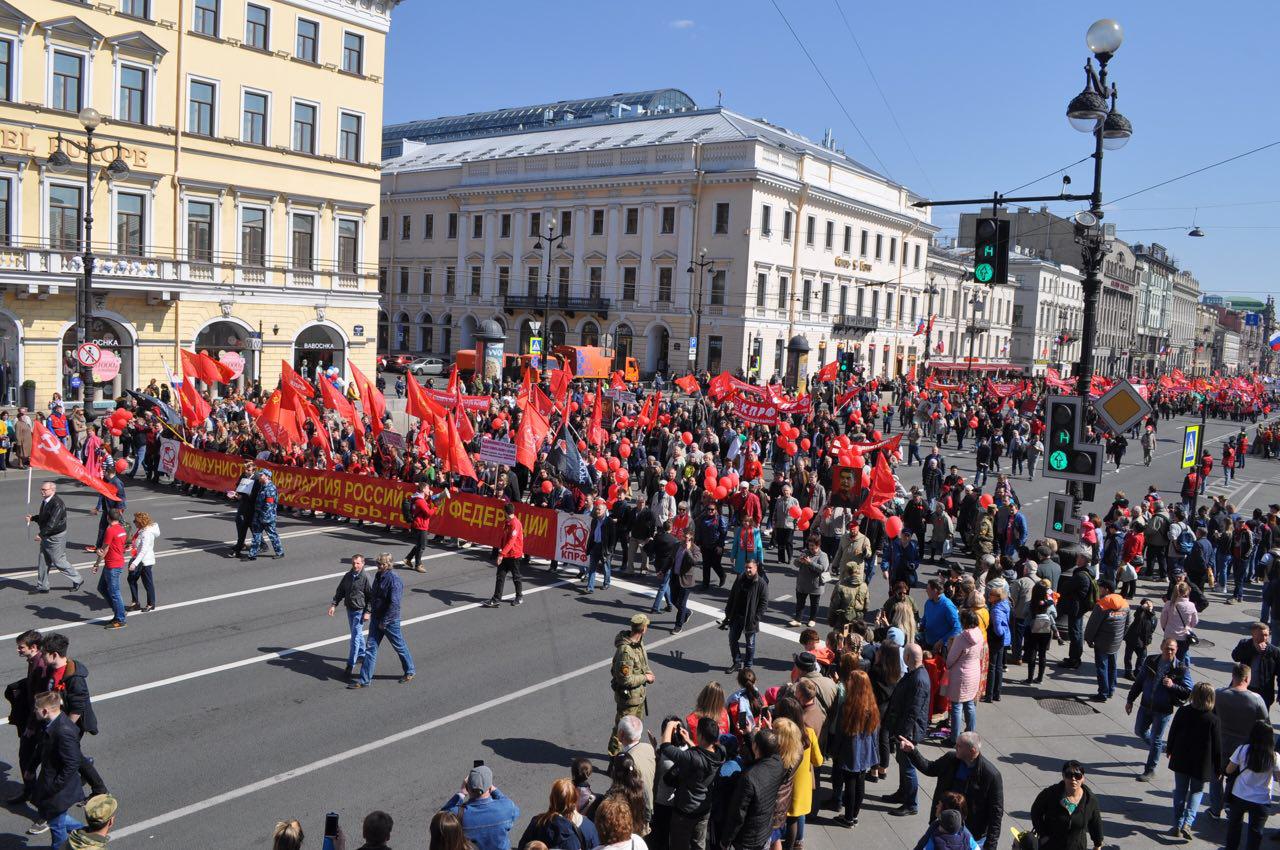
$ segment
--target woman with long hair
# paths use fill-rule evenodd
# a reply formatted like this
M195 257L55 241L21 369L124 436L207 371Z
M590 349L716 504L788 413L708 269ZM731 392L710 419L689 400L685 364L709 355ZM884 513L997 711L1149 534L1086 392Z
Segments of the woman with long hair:
M1251 728L1247 742L1236 748L1225 768L1225 774L1236 777L1228 801L1228 825L1225 850L1235 850L1239 843L1244 818L1247 813L1249 819L1247 847L1254 850L1260 846L1276 779L1280 779L1280 762L1276 754L1274 733L1268 721L1258 719Z
M452 813L447 811L440 811L435 814L429 824L429 841L428 850L474 850L473 846L464 833L460 819Z
M903 675L901 658L903 649L890 638L886 638L878 647L873 659L868 675L878 711L883 716L894 688ZM879 759L877 765L868 770L867 777L870 781L878 781L886 777L890 756L890 737L882 725L877 736Z
M135 531L131 543L133 554L128 563L128 572L127 581L132 601L126 610L131 611L149 612L155 609L156 595L153 577L153 569L155 562L154 544L160 533L159 525L145 512L138 511L134 516ZM139 579L146 590L147 604L144 608L140 606L138 588Z
M784 715L776 719L773 728L778 740L778 754L784 769L784 779L778 789L772 823L773 831L771 845L772 850L789 849L798 836L799 827L790 814L801 774L808 770L809 778L808 794L810 807L812 796L812 776L808 747L808 737L805 726ZM815 737L813 747L817 746Z
M717 721L721 735L730 733L729 716L726 707L726 700L722 686L717 681L710 681L701 690L696 700L694 709L685 719L686 728L696 731L698 719L702 717L707 717Z
M751 668L744 668L737 673L737 682L740 688L727 698L726 705L733 733L742 739L759 726L768 727L770 719L767 714L763 695L757 687L757 676Z
M613 758L610 765L612 783L602 799L616 798L624 800L630 808L632 816L630 820L634 832L641 835L648 834L652 813L640 774L631 756L623 754ZM597 812L590 812L593 822L598 821ZM597 830L601 829L597 823Z
M857 670L850 675L845 684L846 696L841 710L834 752L834 768L832 772L832 806L837 808L843 803L843 814L836 818L836 822L848 828L856 824L865 793L866 772L882 764L879 743L880 715L870 677L865 671Z
M571 778L559 778L552 783L547 810L533 818L521 837L518 846L523 847L530 841L543 841L548 847L562 850L590 850L601 842L593 823L578 812L578 791Z
M1166 748L1170 769L1174 774L1173 803L1173 826L1168 834L1172 837L1190 839L1192 826L1196 817L1206 783L1215 779L1218 765L1222 763L1220 724L1215 710L1216 692L1210 683L1201 681L1192 688L1189 703L1178 708L1170 724Z

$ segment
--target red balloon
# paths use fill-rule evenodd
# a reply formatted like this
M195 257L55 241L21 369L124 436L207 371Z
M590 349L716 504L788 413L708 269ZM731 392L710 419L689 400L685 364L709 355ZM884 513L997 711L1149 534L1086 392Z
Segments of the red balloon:
M714 465L708 465L704 473L706 477L711 478L716 478L718 475L718 471Z
M780 432L776 440L776 444L780 447L785 447L788 441L787 437L785 433Z
M878 442L883 439L881 432L877 431L873 431L871 437L872 441Z
M979 420L975 417L970 419L968 424L970 429L974 429L978 428L979 424Z
M665 485L665 492L669 495L673 496L677 493L678 488L675 482L671 481Z
M123 473L127 470L129 465L127 460L122 458L115 461L114 468L117 473Z
M553 489L553 483L549 480L543 480L541 487L543 493L547 494L551 493Z
M849 454L851 461L851 465L861 467L864 465L864 459L861 451L855 448L851 450Z
M814 516L814 511L809 507L805 507L802 511L802 516L805 521L809 520Z
M810 527L810 520L803 520L797 524L798 530L803 531L807 531Z
M936 411L931 414L931 419L933 420L937 420L940 418L940 414Z
M686 431L681 434L681 438L682 442L686 445L691 445L693 441L693 436L690 432Z
M632 450L630 444L623 443L619 448L619 453L622 458L628 458L632 455Z
M579 409L579 402L571 402L569 406L571 412L577 412Z
M624 468L619 468L616 473L616 478L621 482L625 484L629 480L629 475L628 471Z
M608 469L608 463L602 458L597 458L594 463L594 466L597 471L603 473Z
M718 481L718 486L727 490L732 487L732 479L727 475L725 476L721 476Z
M580 440L577 442L577 446L580 452L586 451L587 445L584 440Z
M897 516L891 516L885 519L885 527L886 533L889 537L894 538L898 537L903 532L903 521L901 517Z
M732 472L727 476L730 481L730 488L737 488L740 483L740 479L738 473Z
M252 416L258 415L260 408L256 405L251 402L245 401L245 407L246 411Z
M994 504L994 500L992 494L983 494L979 499L980 506L984 509L988 508Z
M502 420L498 418L492 418L490 424L491 430L498 430L501 426Z
M798 447L794 443L788 442L785 447L785 451L789 456L793 456L797 453Z
M118 437L122 435L122 429L119 427L110 427L109 431L113 436Z
M789 516L794 519L799 519L802 515L802 509L797 505L791 507L788 512Z
M948 402L944 402L944 410L948 413L952 413L952 405Z
M631 444L629 437L623 436L620 441L620 444L627 445Z
M728 494L728 490L723 486L716 486L714 493L715 499L719 501L727 498Z
M802 450L807 451L811 448L811 441L807 438L805 438L800 441L800 446Z
M608 464L608 468L612 471L616 473L619 469L621 465L619 459L615 457L609 459Z
M854 466L853 457L851 453L842 453L839 457L839 466L850 467Z

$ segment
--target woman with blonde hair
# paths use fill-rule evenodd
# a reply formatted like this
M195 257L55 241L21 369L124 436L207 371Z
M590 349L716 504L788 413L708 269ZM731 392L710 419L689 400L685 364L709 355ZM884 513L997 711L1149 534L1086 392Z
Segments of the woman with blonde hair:
M596 828L591 821L578 812L578 791L571 778L559 778L552 783L547 810L533 818L520 839L518 846L523 848L529 841L542 841L549 847L561 850L589 850L600 843Z
M272 844L272 850L301 850L304 834L300 822L294 819L286 821L281 821L277 823L273 833Z
M814 731L789 717L781 717L776 720L773 728L778 740L778 754L784 769L784 779L778 791L772 824L773 832L771 847L775 850L782 848L789 850L803 835L801 824L812 807L813 769L823 761Z
M156 595L153 577L153 569L155 562L154 544L160 533L159 525L145 512L138 511L134 516L135 531L130 544L134 553L128 562L128 573L127 580L132 601L126 610L131 611L149 612L155 609ZM144 608L140 606L138 588L139 579L146 590L147 604Z
M702 717L709 717L717 722L721 735L730 734L730 724L723 687L717 681L710 681L701 689L695 703L695 708L685 719L686 728L696 731L698 719Z

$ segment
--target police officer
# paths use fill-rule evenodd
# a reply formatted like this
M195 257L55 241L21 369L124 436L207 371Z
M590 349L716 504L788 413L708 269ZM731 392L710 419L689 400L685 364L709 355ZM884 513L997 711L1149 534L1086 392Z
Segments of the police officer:
M262 544L263 533L267 535L272 545L276 558L283 558L284 550L276 529L276 524L278 501L278 491L272 479L272 473L269 469L258 470L257 479L261 486L256 499L252 527L253 534L248 555L241 558L251 561L256 559Z
M638 613L631 618L629 630L622 630L615 638L615 650L611 670L611 682L615 697L616 711L608 748L610 756L615 755L623 748L616 734L617 726L622 717L630 715L642 718L647 711L646 698L647 686L656 680L650 669L643 640L650 621L646 614Z

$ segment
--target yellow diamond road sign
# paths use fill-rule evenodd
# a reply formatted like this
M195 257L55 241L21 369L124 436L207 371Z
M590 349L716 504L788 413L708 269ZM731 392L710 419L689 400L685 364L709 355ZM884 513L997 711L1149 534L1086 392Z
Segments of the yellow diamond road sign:
M1100 417L1114 433L1122 433L1136 424L1151 411L1150 406L1134 387L1126 380L1121 380L1103 395L1093 402L1094 407Z

